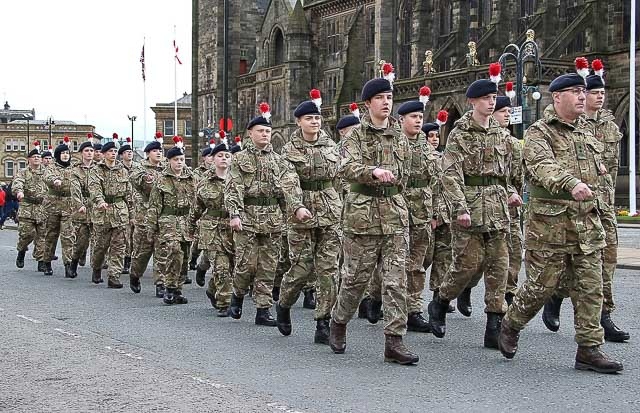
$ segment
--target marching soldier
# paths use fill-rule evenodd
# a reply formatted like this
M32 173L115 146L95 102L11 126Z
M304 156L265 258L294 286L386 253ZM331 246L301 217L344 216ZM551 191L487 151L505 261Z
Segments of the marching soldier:
M604 343L603 329L600 323L603 302L602 283L602 250L606 245L605 232L601 223L598 203L595 198L603 175L607 173L603 160L604 145L593 134L593 127L581 116L585 110L585 81L579 74L565 74L553 80L549 88L554 102L544 110L543 117L528 128L525 134L524 159L530 197L525 225L525 261L527 278L517 291L502 323L499 344L502 354L507 358L513 358L516 354L520 332L537 313L554 292L559 284L567 286L574 308L575 341L578 345L574 368L581 370L592 370L602 373L611 373L623 370L622 364L606 356L599 347Z
M52 157L53 149L51 145L49 145L47 150L43 152L41 157L42 159L42 166L45 168L51 165L53 161Z
M305 206L289 217L287 235L291 265L282 280L279 301L276 306L278 331L286 337L292 333L291 308L304 288L310 284L315 284L317 295L314 318L316 322L315 343L328 344L331 309L335 303L338 260L341 248L340 231L340 221L342 209L340 198L334 186L339 164L339 154L335 143L322 129L321 101L320 92L315 88L311 93L311 100L300 103L294 112L297 128L282 149L282 156L294 166L300 181L302 192L302 202ZM305 293L305 304L309 307L309 293Z
M210 141L209 146L201 151L201 158L198 167L192 170L192 171L195 180L196 186L205 173L213 167L213 156L211 156L212 149L215 148L216 141L212 138ZM191 251L189 263L189 270L196 270L197 274L199 268L198 259L202 250L199 246L199 231L194 234L194 239L191 246ZM207 261L205 256L202 257L202 267L206 268L205 273L211 266L209 262ZM204 286L204 278L201 277L200 279L196 278L196 283L200 286ZM217 135L218 136L222 135L224 138L224 131L220 131ZM224 140L226 144L226 137ZM200 280L202 284L199 283Z
M133 161L134 153L131 144L131 137L126 137L126 143L121 146L118 150L118 154L124 167L128 172L130 177L135 168L137 167L137 163ZM123 268L121 274L129 274L131 265L131 258L133 246L133 232L134 230L133 225L126 225L126 248ZM138 204L139 200L136 196L138 192L131 191L129 195L132 197L128 204L134 205Z
M13 181L11 187L12 193L20 203L18 210L18 236L16 265L19 269L24 267L24 260L29 244L33 242L34 246L33 256L38 263L37 271L45 272L44 262L45 258L44 242L45 222L45 213L43 207L43 202L47 189L44 180L44 169L41 165L40 146L39 141L34 141L34 148L28 154L28 167L19 171Z

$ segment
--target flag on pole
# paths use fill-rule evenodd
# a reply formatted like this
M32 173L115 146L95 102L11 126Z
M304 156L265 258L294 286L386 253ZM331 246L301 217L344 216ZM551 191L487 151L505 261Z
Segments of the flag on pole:
M143 43L141 54L140 57L141 69L142 77L143 81L146 81L145 66L145 53L144 49L145 47Z
M175 51L175 58L178 63L178 64L182 65L182 63L178 56L178 53L179 49L177 45L175 40L174 39L173 44Z

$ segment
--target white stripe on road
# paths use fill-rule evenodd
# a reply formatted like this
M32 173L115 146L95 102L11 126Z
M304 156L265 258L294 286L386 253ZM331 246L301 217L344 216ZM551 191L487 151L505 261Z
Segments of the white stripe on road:
M131 353L128 353L123 350L109 346L105 346L105 349L112 351L114 351L117 353L129 358L136 360L142 360L144 359L140 356L135 355Z
M39 324L43 322L42 321L35 319L31 318L21 314L19 314L15 315L19 318L29 321L35 324Z
M287 413L303 413L303 412L296 410L290 408L290 407L276 403L268 403L267 406L277 411L281 411Z
M74 333L63 330L59 328L55 328L54 331L58 332L64 335L76 338L83 338L78 334Z

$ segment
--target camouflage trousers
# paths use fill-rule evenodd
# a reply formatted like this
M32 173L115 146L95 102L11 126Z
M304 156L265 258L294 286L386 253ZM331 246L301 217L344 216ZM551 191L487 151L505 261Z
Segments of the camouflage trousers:
M45 237L44 239L45 231L45 222L37 222L33 220L23 218L19 220L18 227L18 234L17 251L27 251L29 245L33 242L34 246L33 253L33 258L38 261L44 261L45 255Z
M187 265L191 246L189 241L176 241L171 239L171 237L165 237L159 236L159 242L157 247L154 252L154 263L156 263L160 274L164 275L164 283L167 288L173 288L181 290L187 275ZM156 261L156 257L162 257L161 259Z
M274 281L274 287L280 287L285 273L289 271L291 267L291 263L289 253L289 245L288 241L287 232L283 230L280 248Z
M424 263L425 271L431 264L431 269L429 287L432 292L440 288L445 275L448 270L452 260L452 245L450 225L445 222L437 227L434 231L433 251L430 257L428 253Z
M222 237L215 247L204 251L203 260L213 263L213 267L211 277L208 284L208 292L216 298L216 307L220 309L229 307L232 293L232 275L235 261L233 239L230 235L229 237Z
M246 231L234 232L235 258L235 272L233 278L233 293L237 296L245 296L248 292L249 287L253 282L254 301L257 308L269 308L273 305L272 292L276 269L281 246L281 232L262 234Z
M71 263L75 241L75 233L73 223L69 214L61 213L50 213L47 215L44 252L44 262L51 262L55 253L56 246L59 238L61 243L62 251L62 258L65 265Z
M576 331L575 340L579 346L596 346L604 343L604 334L600 322L603 297L602 292L602 250L589 254L576 254L554 253L550 251L535 251L527 250L525 256L526 280L517 291L512 304L508 309L505 319L511 327L517 330L522 330L526 325L538 312L560 284L566 285L574 307L574 326Z
M507 308L504 298L509 265L507 239L508 231L472 232L453 224L451 229L452 237L452 263L439 289L439 295L442 300L450 301L456 298L463 290L469 286L477 274L484 274L485 286L485 312L505 314Z
M91 266L93 270L101 270L106 259L108 266L108 279L114 281L118 281L123 267L124 255L126 247L125 230L125 226L113 227L93 224L94 234L94 245L91 251Z
M130 272L131 277L136 278L141 278L144 274L153 254L153 276L154 284L164 284L164 280L159 269L158 262L162 260L155 252L159 246L159 241L152 229L147 226L139 225L135 225L133 233L133 243L132 258Z
M133 239L134 225L129 224L126 227L125 241L126 241L125 255L126 257L130 257L132 256L133 244Z
M335 322L344 324L349 322L357 310L369 283L373 276L376 269L380 269L381 294L384 308L384 333L388 335L405 335L407 318L406 257L409 246L409 231L407 227L403 232L392 235L368 235L344 234L344 257L345 273L340 286L336 303L332 311L332 317Z
M80 260L81 258L86 256L89 246L91 239L91 235L92 231L91 224L82 222L74 222L74 225L76 234L76 238L74 246L73 255L73 260Z
M336 282L339 253L341 246L340 234L338 225L331 226L308 229L296 229L290 228L288 232L289 254L291 265L289 271L285 273L282 280L279 304L285 308L291 308L298 298L301 291L311 283L316 283L316 308L314 314L314 320L321 320L329 318L336 299Z

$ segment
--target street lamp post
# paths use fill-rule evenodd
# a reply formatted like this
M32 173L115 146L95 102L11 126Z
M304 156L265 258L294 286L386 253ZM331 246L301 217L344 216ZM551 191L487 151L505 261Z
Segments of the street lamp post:
M28 156L28 154L30 150L30 120L34 119L32 114L23 114L24 119L26 120L27 132L27 139L26 152Z
M203 128L198 134L198 136L204 141L205 147L209 142L212 137L213 137L214 131L212 128Z
M137 116L133 115L127 115L128 118L131 122L131 140L133 146L134 140L134 123L137 119Z
M49 116L46 121L45 125L48 126L49 142L48 144L52 146L53 146L52 137L52 127L55 123L54 118L53 120L52 116Z

